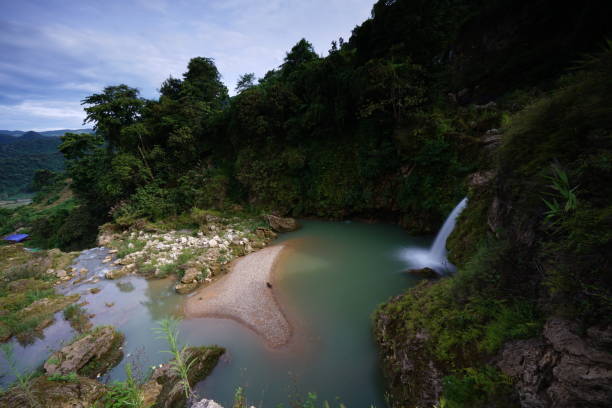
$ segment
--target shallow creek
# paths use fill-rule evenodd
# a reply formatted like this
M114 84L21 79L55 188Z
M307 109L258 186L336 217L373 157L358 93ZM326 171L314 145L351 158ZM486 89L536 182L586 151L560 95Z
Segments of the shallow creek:
M214 399L226 407L230 406L236 387L243 387L250 405L266 407L287 406L298 397L314 391L320 400L341 401L349 408L385 405L383 383L371 330L371 315L378 304L414 285L416 280L402 272L412 266L401 254L407 248L428 248L432 239L413 238L397 226L374 224L304 221L302 230L282 235L275 243L287 242L288 248L278 261L274 289L294 329L292 341L281 349L271 349L253 332L230 320L205 318L183 320L180 326L182 341L191 345L219 344L228 351L209 377L195 387L199 395ZM88 313L96 314L91 320L94 325L113 325L125 334L124 360L103 377L102 381L123 380L124 366L129 361L145 375L152 366L167 361L166 346L152 331L164 317L179 316L184 297L174 293L172 279L148 281L140 277L130 276L115 280L105 280L103 276L108 265L101 261L109 253L103 247L83 251L73 267L89 269L88 280L79 284L67 283L59 290L64 293L79 293ZM41 365L53 350L70 341L76 333L58 312L55 324L45 329L43 337L26 346L20 345L15 339L11 341L19 370L34 369ZM7 371L5 357L0 357L0 384L5 385L14 379ZM88 290L95 287L102 289L98 294L91 294Z

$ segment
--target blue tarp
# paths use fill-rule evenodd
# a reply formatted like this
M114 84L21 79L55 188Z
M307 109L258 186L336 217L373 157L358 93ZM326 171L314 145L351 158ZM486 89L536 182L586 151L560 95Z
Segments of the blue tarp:
M4 237L4 240L14 242L21 242L28 238L30 236L27 234L14 234L12 235L11 235Z

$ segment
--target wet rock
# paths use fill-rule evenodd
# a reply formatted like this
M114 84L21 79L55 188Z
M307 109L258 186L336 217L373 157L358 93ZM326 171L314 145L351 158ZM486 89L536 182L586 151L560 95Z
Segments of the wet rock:
M111 280L117 279L126 275L134 271L135 270L135 266L133 263L122 268L116 269L112 269L105 272L105 278Z
M181 407L185 405L186 401L182 383L180 377L171 363L161 365L154 370L149 381L142 387L148 391L145 397L148 401L155 401L154 408L170 408ZM226 351L223 348L212 346L210 347L192 347L185 349L184 353L182 357L189 369L188 374L188 381L191 386L202 380L209 374L216 365L220 356Z
M379 309L375 322L375 336L381 351L382 363L390 396L390 408L417 407L431 407L436 406L442 394L442 381L445 374L432 355L427 345L429 335L424 331L419 331L412 333L397 332L397 327L403 325L402 316L393 311L388 312L384 309ZM389 304L402 300L402 296L393 297Z
M198 286L198 282L193 282L191 283L179 283L175 285L175 291L180 294L187 294L195 290Z
M190 408L224 408L219 404L217 403L213 400L203 399L199 401L192 404Z
M79 274L84 275L88 275L86 274L90 271L86 268L82 268L79 270Z
M495 175L495 171L484 171L480 172L473 173L468 176L468 183L469 187L475 189L485 187L494 179Z
M502 349L497 366L507 375L513 378L523 407L603 407L609 407L612 402L612 355L607 348L598 348L606 344L607 335L612 332L612 327L605 328L595 327L587 329L587 336L581 335L576 323L561 318L551 318L545 324L542 338L508 342Z
M421 279L437 279L440 277L438 273L436 271L431 268L427 267L424 268L407 270L407 273Z
M61 278L59 279L67 277L67 272L64 270L59 270L55 272L56 277Z
M74 372L90 377L94 377L98 374L104 373L115 365L122 359L123 355L120 347L123 342L123 335L119 333L109 326L103 326L95 329L76 341L56 352L45 362L44 369L47 374L68 374Z
M108 263L112 261L112 257L110 256L105 257L102 261L104 263Z
M277 234L273 231L271 229L260 227L258 227L255 232L256 236L261 239L264 240L272 240L276 238Z
M96 287L92 288L88 291L92 294L96 294L100 292L101 290L100 288Z
M277 232L289 232L297 230L299 227L299 225L295 219L291 218L285 218L272 215L267 215L265 217L269 224L272 229Z
M20 387L13 387L0 396L0 407L39 408L43 407L48 408L87 408L94 407L96 403L107 391L106 386L97 381L83 377L78 377L74 380L68 381L52 381L45 376L41 376L32 380L28 385L29 393L24 393Z
M22 316L30 316L42 314L51 314L63 309L65 306L78 300L81 297L78 295L74 295L70 296L63 296L39 299L20 311L19 314Z
M182 277L181 281L183 284L187 284L192 283L197 280L197 279L200 274L199 270L193 267L191 267L186 270L183 277Z

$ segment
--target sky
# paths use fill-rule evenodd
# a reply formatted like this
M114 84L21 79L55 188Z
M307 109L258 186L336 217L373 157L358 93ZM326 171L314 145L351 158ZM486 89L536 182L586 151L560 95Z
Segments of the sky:
M319 55L326 56L332 40L342 37L347 41L353 28L368 18L375 0L81 0L0 0L0 130L45 130L83 127L84 114L80 102L84 97L100 91L106 86L123 83L138 88L144 98L157 98L160 84L170 76L181 77L190 59L199 56L213 58L231 95L239 76L252 71L259 77L280 65L287 51L303 37L311 42Z

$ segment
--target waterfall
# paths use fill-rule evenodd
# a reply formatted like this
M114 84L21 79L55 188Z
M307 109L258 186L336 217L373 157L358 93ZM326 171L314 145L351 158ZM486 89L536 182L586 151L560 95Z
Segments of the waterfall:
M456 219L467 205L467 196L455 207L445 221L442 227L438 233L429 251L431 258L443 261L446 257L446 241L456 225Z
M439 272L450 272L454 271L454 266L447 261L446 256L446 242L449 236L452 232L456 223L456 219L467 205L467 196L454 208L445 221L438 233L433 243L429 249L419 248L408 248L402 251L401 256L403 259L409 262L412 268L421 268L428 267L434 269Z

